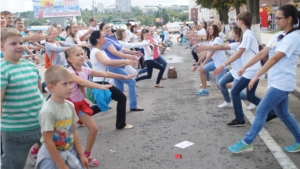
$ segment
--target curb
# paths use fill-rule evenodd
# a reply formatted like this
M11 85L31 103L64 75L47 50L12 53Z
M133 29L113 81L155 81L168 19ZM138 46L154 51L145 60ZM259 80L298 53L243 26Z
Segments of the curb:
M294 91L291 93L300 99L300 90L297 86Z

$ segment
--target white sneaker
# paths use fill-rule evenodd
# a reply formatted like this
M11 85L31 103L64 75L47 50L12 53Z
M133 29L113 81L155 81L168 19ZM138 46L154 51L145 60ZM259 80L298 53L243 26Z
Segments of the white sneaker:
M207 88L208 87L210 87L211 83L210 85L210 81L206 81ZM200 84L200 87L202 87L202 84Z
M257 106L251 103L250 104L246 109L248 110L252 110L256 109Z
M219 108L233 107L233 106L232 102L227 103L226 100L225 102L217 106Z

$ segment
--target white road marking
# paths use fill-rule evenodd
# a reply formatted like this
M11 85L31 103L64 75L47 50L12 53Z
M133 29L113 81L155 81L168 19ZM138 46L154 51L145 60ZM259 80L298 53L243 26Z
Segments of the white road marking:
M286 154L284 151L276 142L264 127L260 132L259 135L261 139L262 139L274 156L283 169L298 169L298 168ZM246 109L244 109L244 114L251 124L252 126L255 117L253 113L250 111ZM244 102L242 100L243 107L246 107Z

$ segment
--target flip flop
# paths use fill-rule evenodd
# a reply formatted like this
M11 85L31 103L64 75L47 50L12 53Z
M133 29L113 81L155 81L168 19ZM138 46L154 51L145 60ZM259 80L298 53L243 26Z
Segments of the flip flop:
M155 88L164 88L164 86L160 84L158 85L156 85Z
M129 110L132 111L144 111L144 109L139 107L132 109Z

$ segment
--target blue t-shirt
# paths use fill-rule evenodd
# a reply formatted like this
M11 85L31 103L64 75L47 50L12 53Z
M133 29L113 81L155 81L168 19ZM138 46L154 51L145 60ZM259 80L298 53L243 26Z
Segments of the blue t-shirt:
M107 48L112 45L115 47L117 51L122 52L122 47L120 43L115 39L113 38L114 37L106 36L106 43L102 48L110 59L115 60L123 60L123 58L121 58L112 54Z
M2 51L0 51L0 58L4 58Z
M21 32L22 36L24 37L28 36L25 32ZM25 52L24 50L23 55L28 55L26 51ZM26 44L26 42L23 42L23 44Z
M161 35L164 35L164 29L163 28L159 29L161 30Z

